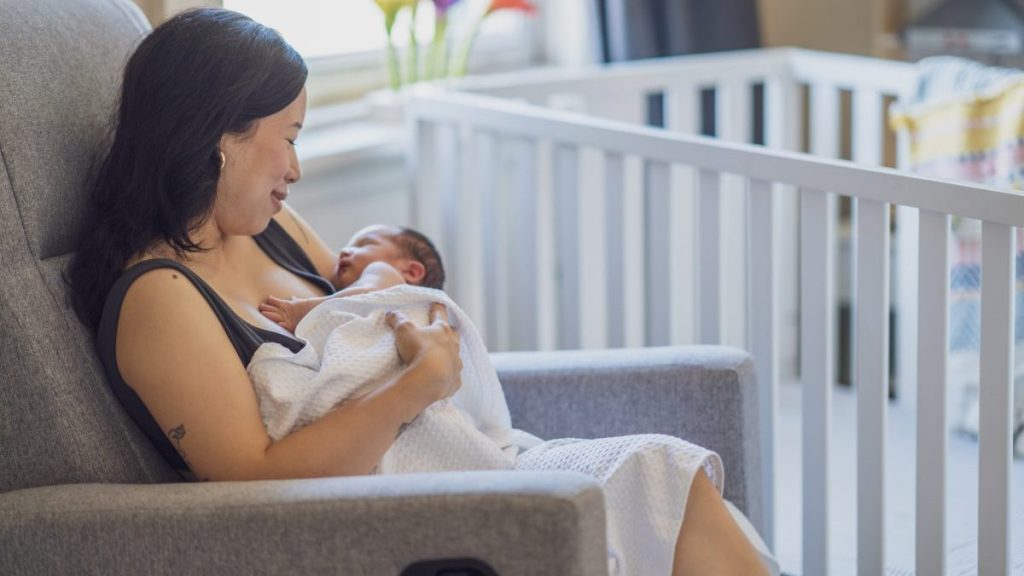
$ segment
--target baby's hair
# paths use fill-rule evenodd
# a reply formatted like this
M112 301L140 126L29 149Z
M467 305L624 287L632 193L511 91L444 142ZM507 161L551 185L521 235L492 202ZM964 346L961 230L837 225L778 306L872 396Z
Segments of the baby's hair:
M425 267L425 274L421 283L422 286L438 289L443 289L445 274L443 264L439 253L429 238L415 230L403 227L398 227L399 232L395 237L396 244L412 259L420 262Z

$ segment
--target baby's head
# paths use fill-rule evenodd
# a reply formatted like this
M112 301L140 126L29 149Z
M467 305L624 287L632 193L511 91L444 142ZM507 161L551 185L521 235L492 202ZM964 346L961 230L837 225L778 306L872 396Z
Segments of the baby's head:
M331 280L336 289L340 290L349 286L361 276L367 265L373 262L383 261L398 270L408 284L442 289L445 277L442 261L438 252L431 241L422 234L414 230L397 226L373 225L359 231L350 240L347 246L341 250L335 272Z

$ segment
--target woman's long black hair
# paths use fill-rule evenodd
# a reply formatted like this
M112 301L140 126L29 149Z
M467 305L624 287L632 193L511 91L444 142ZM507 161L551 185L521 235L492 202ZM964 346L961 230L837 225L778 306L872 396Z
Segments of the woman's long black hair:
M179 258L202 249L190 239L190 233L212 213L221 164L219 142L224 134L246 134L258 120L284 109L300 95L308 72L300 55L275 31L240 14L223 9L197 9L181 13L158 27L136 48L125 69L117 119L109 152L99 166L91 191L78 249L68 269L72 303L80 319L95 332L109 291L130 259L163 242L170 246Z

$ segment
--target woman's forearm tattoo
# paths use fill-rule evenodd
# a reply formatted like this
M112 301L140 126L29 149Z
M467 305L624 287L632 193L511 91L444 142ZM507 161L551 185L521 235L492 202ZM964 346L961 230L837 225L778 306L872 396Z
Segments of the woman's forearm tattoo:
M194 472L194 468L188 459L186 453L181 446L182 439L185 435L187 433L183 424L177 427L172 429L167 432L168 437L170 438L176 450L188 468ZM210 478L201 478L196 475L196 480L201 481L206 481Z

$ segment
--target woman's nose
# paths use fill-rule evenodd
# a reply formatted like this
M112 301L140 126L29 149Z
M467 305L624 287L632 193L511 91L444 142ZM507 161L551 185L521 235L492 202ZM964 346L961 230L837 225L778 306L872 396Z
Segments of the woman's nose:
M297 182L301 179L302 175L302 170L297 158L293 152L293 157L291 163L289 171L286 176L286 180L289 184L293 184Z

